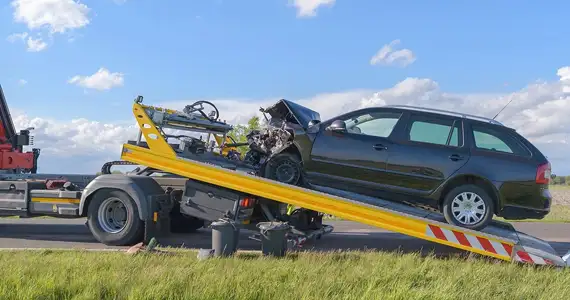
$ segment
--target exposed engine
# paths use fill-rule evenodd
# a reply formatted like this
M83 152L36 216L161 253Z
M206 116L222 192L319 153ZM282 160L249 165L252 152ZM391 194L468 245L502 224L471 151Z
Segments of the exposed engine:
M269 158L280 150L286 147L290 144L293 137L293 130L288 123L278 118L273 118L269 120L267 128L252 131L246 135L248 144L250 149L245 155L244 161L254 166L258 166L264 163Z

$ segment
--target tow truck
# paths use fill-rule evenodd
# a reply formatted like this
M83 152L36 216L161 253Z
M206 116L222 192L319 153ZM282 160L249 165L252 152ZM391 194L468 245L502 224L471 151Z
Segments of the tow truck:
M291 247L299 246L310 239L319 238L333 231L333 226L323 224L323 215L327 214L505 261L562 267L570 266L570 251L561 257L548 242L515 230L510 223L494 221L482 231L476 231L448 224L440 214L398 203L376 199L372 201L350 194L334 195L262 177L236 154L238 144L228 136L233 126L219 120L218 109L206 115L203 104L212 104L201 100L187 107L182 111L143 104L143 97L138 95L133 104L132 111L139 128L137 139L123 143L119 160L107 163L103 166L101 175L53 174L20 174L0 176L0 214L32 217L45 215L69 218L88 218L86 223L94 237L105 245L133 245L176 232L191 232L217 221L228 220L240 228L260 232L259 223L270 221L288 225L287 239ZM112 174L111 168L118 165L140 166L125 174ZM196 133L208 135L205 139L195 137ZM179 143L170 143L169 139L175 139ZM291 212L290 207L300 207Z

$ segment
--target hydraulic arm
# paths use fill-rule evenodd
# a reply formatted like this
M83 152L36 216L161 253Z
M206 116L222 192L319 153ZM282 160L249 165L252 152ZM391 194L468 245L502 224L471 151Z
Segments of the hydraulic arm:
M3 91L0 85L0 171L11 173L36 173L37 169L37 161L40 151L41 150L33 148L31 152L24 152L23 147L33 144L33 141L29 131L34 129L32 128L23 129L17 134Z

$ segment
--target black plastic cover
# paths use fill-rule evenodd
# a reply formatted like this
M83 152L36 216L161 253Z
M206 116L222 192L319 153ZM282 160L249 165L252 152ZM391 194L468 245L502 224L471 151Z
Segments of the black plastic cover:
M192 180L187 180L180 207L183 214L192 216L209 221L214 221L223 218L233 218L237 213L239 205L239 201L242 195L239 192L198 181Z

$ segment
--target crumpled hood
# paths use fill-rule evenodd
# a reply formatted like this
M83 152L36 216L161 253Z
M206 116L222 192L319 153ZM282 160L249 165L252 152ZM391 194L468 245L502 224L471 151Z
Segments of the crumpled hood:
M319 113L312 110L308 108L288 100L282 99L270 107L265 108L264 112L268 114L273 118L276 118L285 120L288 122L295 123L299 125L306 130L310 121L315 120L321 121Z

